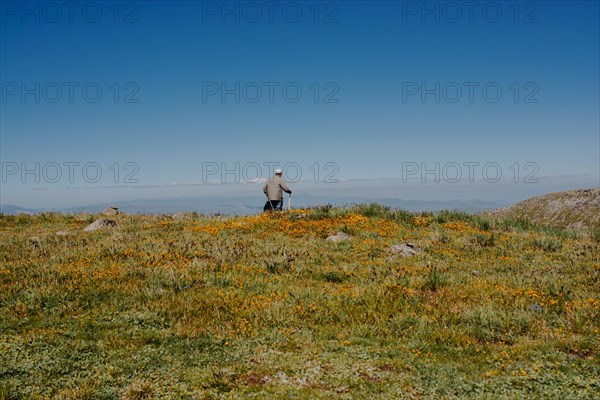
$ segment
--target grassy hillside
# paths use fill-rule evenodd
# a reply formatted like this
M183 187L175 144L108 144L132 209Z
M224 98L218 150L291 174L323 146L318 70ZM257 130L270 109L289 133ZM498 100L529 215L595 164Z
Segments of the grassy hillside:
M600 230L600 188L591 188L551 193L528 199L506 208L493 211L492 214L509 218L526 220L539 225L543 225L566 229L589 229Z
M335 398L378 399L403 398L472 398L591 399L600 392L600 268L598 235L531 227L518 221L457 213L411 214L372 205L346 209L321 208L270 215L210 218L191 214L181 217L116 215L118 227L82 232L98 216L45 214L0 217L0 398L105 399ZM390 246L408 242L418 245L423 252L407 258L391 253ZM341 230L352 239L335 243L324 238Z

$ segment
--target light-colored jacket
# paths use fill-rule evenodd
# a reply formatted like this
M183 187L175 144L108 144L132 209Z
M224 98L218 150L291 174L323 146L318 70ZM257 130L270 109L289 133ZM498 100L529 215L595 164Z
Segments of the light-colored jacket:
M263 189L263 191L269 200L283 200L283 191L290 194L292 193L291 189L287 185L283 178L277 175L275 175L267 181Z

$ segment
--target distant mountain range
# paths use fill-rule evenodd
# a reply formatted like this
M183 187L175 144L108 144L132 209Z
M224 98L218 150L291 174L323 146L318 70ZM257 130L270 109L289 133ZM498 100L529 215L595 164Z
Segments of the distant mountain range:
M485 212L494 215L528 220L535 224L554 226L559 228L576 229L585 228L600 229L600 187L551 193L530 198L512 205L502 204L475 199L471 200L407 200L384 197L380 198L329 196L318 196L303 194L293 197L292 207L302 208L330 204L334 206L349 206L354 204L377 203L387 206L412 211L458 210L473 213ZM0 205L0 213L11 215L22 213L38 213L48 211L63 213L84 213L95 214L110 206L115 206L125 213L134 214L173 214L178 212L193 211L204 214L213 214L246 215L260 213L264 204L262 199L254 195L248 196L217 196L164 199L150 199L132 200L58 209L35 209L11 205ZM287 197L283 203L287 206Z
M145 199L87 205L78 207L43 209L34 209L11 205L0 205L0 213L12 215L20 213L36 213L50 211L65 213L97 213L109 206L115 206L127 213L152 214L170 214L185 211L195 211L199 213L210 214L214 213L244 215L254 214L262 211L264 201L258 196L215 197L200 198ZM470 212L479 212L503 207L507 205L481 200L406 200L390 198L340 197L325 197L306 195L292 196L292 208L296 207L301 208L328 204L340 206L374 202L391 207L404 209L410 211L436 211L446 209ZM287 196L283 204L287 206Z
M0 205L0 213L1 213L9 215L14 215L22 213L31 213L31 214L43 211L43 210L27 208L14 205Z

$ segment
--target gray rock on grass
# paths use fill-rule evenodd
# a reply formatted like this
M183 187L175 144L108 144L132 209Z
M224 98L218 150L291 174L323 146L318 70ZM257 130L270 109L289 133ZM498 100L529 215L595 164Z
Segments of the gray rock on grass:
M393 255L399 255L403 257L410 257L417 254L421 253L422 251L419 246L413 243L404 243L402 244L397 244L390 247L389 250Z
M340 242L346 241L351 239L351 236L343 232L338 232L334 235L331 235L326 238L327 241L331 241L335 243Z
M104 209L102 212L103 215L110 216L121 214L122 212L117 209L119 208L111 206Z
M96 229L111 227L116 227L117 225L116 221L109 219L105 218L101 218L89 225L83 230L87 232L98 230Z

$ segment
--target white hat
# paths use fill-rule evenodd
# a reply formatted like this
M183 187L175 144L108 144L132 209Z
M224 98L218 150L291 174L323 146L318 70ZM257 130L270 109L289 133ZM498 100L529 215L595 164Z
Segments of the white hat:
M280 169L275 169L275 174L281 174L282 172L282 170Z

